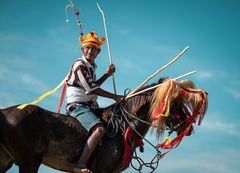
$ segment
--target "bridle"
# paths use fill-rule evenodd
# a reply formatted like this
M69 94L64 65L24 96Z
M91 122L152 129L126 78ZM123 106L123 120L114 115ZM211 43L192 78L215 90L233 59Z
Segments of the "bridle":
M156 152L156 154L152 159L151 161L147 163L148 162L142 161L144 160L137 156L137 154L136 150L134 150L133 157L131 164L132 168L139 172L141 172L144 167L152 170L149 172L153 172L157 169L159 162L159 161L165 154L166 153L162 154L158 147L152 143L137 130L135 124L134 125L134 120L136 120L148 126L152 126L152 124L151 123L136 116L130 113L124 106L125 105L116 104L113 109L111 118L108 125L115 126L115 131L111 133L112 137L116 135L118 131L119 127L124 135L126 128L126 127L130 127L139 137L140 138L145 141L152 147L153 147ZM184 124L185 120L181 122L180 122L176 125L170 128L167 127L166 130L169 130L168 135L169 135L180 126ZM133 165L133 160L135 160L139 165L138 167ZM122 115L120 117L119 113L120 114ZM115 121L117 118L117 122ZM152 127L156 127L158 126L154 126ZM140 150L141 152L141 147Z
M156 154L151 161L147 163L148 162L142 161L144 160L137 156L137 153L135 149L134 152L133 159L137 161L139 165L139 167L134 166L133 161L131 161L131 164L132 168L139 172L144 168L142 167L146 167L152 170L150 171L153 172L157 169L159 161L161 156L161 152L158 147L157 147L153 144L137 130L134 124L130 122L129 118L127 117L130 117L139 121L142 123L147 124L145 125L151 126L151 123L148 122L137 117L133 115L124 108L124 106L120 105L119 111L120 110L124 119L128 125L141 139L145 141L156 150Z

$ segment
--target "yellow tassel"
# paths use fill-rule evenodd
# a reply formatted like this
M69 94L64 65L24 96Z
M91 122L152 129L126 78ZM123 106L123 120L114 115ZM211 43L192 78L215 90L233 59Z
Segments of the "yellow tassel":
M166 136L165 139L165 143L166 145L170 143L171 141L171 140L170 136Z
M20 105L16 108L22 110L23 109L27 106L30 105L35 104L39 102L45 98L46 97L54 93L63 85L67 78L67 76L57 87L52 90L45 93L32 102L31 103L23 104Z

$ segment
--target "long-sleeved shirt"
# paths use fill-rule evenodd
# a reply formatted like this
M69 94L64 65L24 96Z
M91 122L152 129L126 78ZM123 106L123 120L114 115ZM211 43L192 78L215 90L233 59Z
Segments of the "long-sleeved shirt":
M96 82L96 68L97 68L96 64L93 65L88 62L84 56L80 57L82 58L77 59L72 66L69 72L67 82L67 90L66 95L67 103L78 102L83 103L92 102L96 105L97 95L95 94L91 94L93 93L91 92L100 87Z

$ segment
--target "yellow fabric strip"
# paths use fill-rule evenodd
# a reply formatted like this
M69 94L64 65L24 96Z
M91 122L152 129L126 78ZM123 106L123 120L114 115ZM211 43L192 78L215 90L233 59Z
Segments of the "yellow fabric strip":
M54 89L47 92L42 95L32 102L31 103L23 104L19 105L17 108L21 110L25 108L25 107L29 105L38 103L39 102L48 96L54 93L63 85L67 78L67 75L64 80L55 88Z
M167 117L169 116L170 106L170 100L168 100L165 112L165 115L164 113L160 113L160 116Z

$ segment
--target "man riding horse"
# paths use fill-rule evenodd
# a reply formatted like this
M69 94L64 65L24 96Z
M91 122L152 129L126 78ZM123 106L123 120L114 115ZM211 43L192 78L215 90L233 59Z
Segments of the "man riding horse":
M97 100L97 96L101 96L113 99L114 100L119 103L124 101L123 97L106 91L100 88L101 84L109 77L115 72L115 67L112 63L103 76L97 80L95 70L96 72L97 65L95 64L95 60L100 52L101 51L100 47L104 42L105 38L98 39L98 35L94 32L91 32L79 38L82 45L83 56L75 61L72 66L69 72L67 80L67 89L66 93L67 105L66 109L68 114L78 119L80 122L90 134L90 135L86 143L82 154L78 162L77 167L73 169L73 172L92 172L88 170L86 164L90 156L99 142L101 138L105 133L106 130L99 118L90 110L98 108Z

